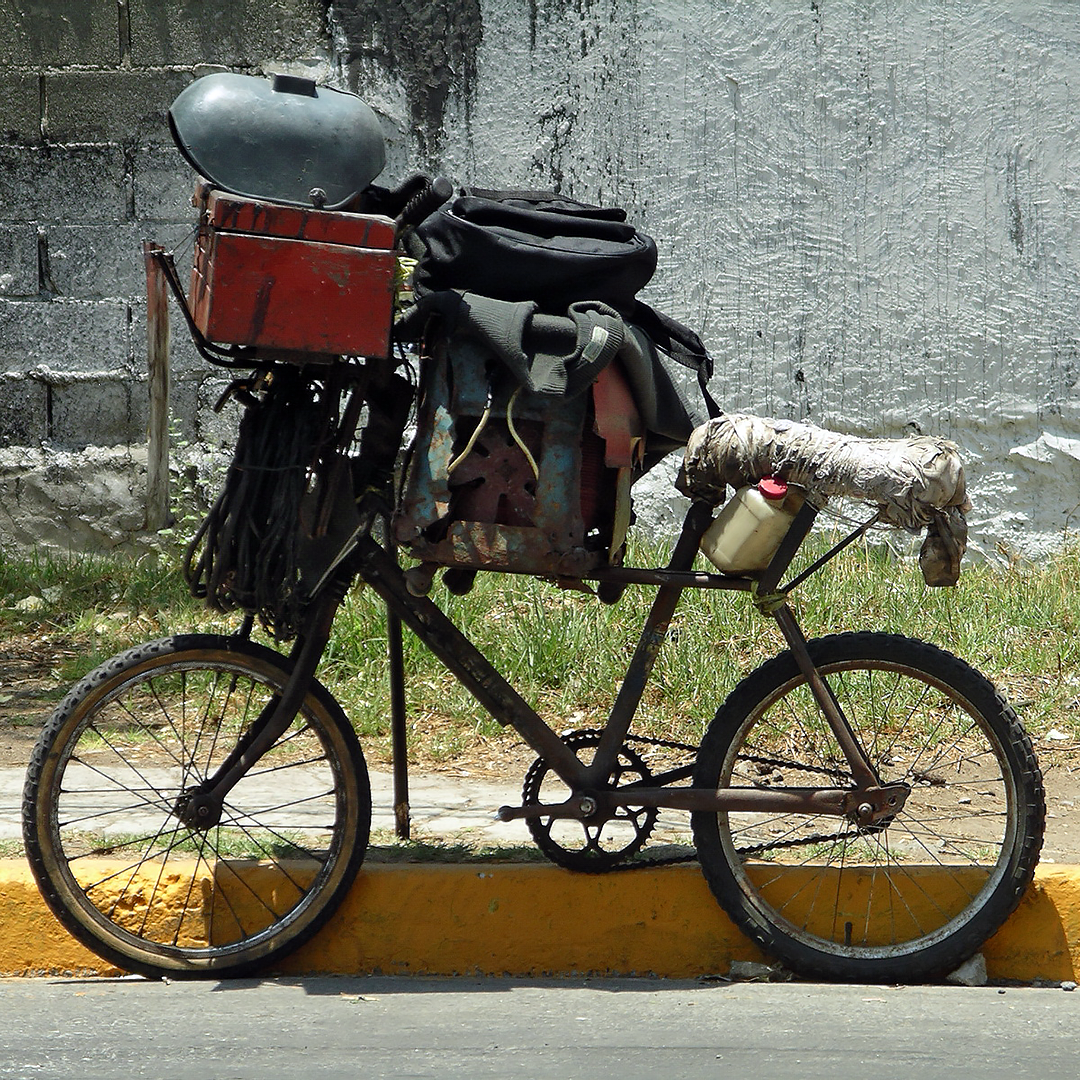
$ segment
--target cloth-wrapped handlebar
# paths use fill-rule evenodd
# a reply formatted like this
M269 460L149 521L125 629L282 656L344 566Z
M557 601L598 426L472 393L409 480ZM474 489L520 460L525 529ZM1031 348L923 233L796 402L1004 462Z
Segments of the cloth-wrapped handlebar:
M803 423L738 414L720 416L696 428L689 439L677 485L689 497L717 504L723 501L726 486L740 488L770 474L806 488L813 499L823 502L830 497L847 497L877 505L881 521L912 531L927 530L919 563L929 585L955 585L967 540L966 514L970 509L958 447L947 439L925 436L903 439L869 439L838 433Z

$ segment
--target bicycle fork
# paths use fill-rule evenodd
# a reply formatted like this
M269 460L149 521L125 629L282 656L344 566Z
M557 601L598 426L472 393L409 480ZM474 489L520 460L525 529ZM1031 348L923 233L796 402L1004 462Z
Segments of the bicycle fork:
M292 724L308 691L330 636L334 618L350 583L350 577L338 575L317 600L306 623L305 631L297 641L291 655L293 664L290 676L281 692L272 696L215 773L197 786L184 789L176 800L173 811L186 826L204 830L219 824L228 793Z
M869 825L900 812L910 791L908 784L884 785L862 747L830 686L814 664L804 635L788 605L784 601L772 613L815 700L834 735L856 782L855 788L847 793L844 800L844 815L853 817L860 825Z

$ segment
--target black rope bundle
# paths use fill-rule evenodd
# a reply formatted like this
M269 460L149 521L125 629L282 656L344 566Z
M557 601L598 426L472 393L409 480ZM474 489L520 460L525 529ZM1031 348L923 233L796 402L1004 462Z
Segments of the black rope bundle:
M281 641L295 637L307 600L302 594L300 558L311 528L310 495L332 455L338 433L340 388L311 378L302 369L282 364L234 394L246 404L235 453L220 495L186 551L184 571L193 595L205 599L210 608L220 611L242 610L258 616L268 631Z

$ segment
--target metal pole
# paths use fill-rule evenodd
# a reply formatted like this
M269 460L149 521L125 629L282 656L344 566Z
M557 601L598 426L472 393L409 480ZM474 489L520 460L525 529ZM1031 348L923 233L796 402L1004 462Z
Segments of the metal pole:
M162 246L144 240L143 249L147 283L147 350L149 397L146 520L146 530L157 531L169 525L169 354L170 348L166 277L153 253L163 251Z
M392 749L395 831L399 838L410 839L410 820L407 757L407 744L402 628L401 618L387 606L387 623L392 735Z

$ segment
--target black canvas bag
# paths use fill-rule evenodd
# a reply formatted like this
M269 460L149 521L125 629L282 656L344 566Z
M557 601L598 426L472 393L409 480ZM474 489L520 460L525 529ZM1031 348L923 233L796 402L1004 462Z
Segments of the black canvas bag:
M657 251L653 240L627 223L623 209L591 206L550 193L474 190L449 201L417 226L414 233L419 261L413 280L416 296L452 289L509 301L533 301L544 311L563 314L572 303L585 300L600 301L627 315L633 310L635 296L656 271Z

